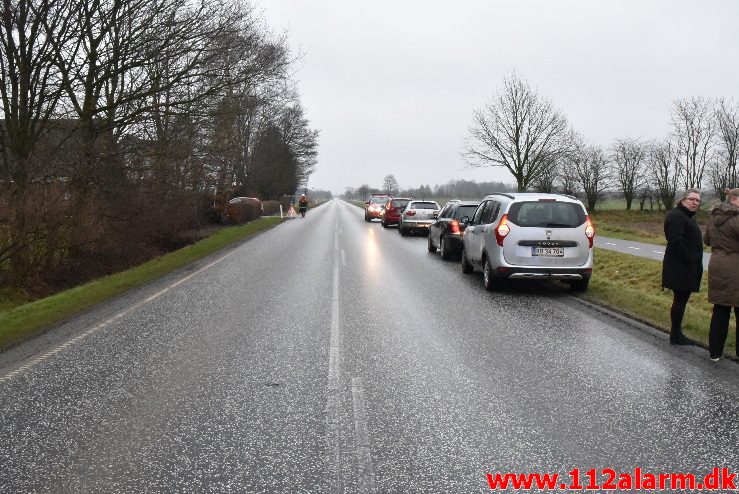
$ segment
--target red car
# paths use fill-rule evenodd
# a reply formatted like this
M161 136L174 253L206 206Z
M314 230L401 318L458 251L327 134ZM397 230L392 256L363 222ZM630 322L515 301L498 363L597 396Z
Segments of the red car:
M384 207L381 223L383 227L387 228L390 224L399 224L400 217L407 204L413 199L409 198L395 197L397 198L389 198Z
M373 219L381 219L384 205L391 197L387 194L372 194L369 199L369 200L365 202L365 221L369 222Z

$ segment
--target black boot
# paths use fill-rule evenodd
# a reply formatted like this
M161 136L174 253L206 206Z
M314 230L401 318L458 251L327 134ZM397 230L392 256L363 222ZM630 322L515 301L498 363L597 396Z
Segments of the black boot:
M674 345L685 345L692 346L696 344L693 341L684 336L680 330L676 331L673 330L670 335L670 343Z

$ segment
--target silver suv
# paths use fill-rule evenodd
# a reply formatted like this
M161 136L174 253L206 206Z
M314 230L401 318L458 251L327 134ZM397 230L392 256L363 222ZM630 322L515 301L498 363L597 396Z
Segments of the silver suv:
M575 291L586 291L592 271L594 228L583 204L574 197L558 194L532 193L495 193L484 198L469 221L463 235L461 264L463 273L472 273L475 269L482 270L486 289L492 290L497 280L508 278L513 279L555 279L567 281Z

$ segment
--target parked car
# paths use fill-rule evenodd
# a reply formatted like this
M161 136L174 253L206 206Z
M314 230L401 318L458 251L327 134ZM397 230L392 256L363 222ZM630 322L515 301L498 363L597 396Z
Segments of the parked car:
M433 222L440 209L439 205L434 201L419 201L413 200L408 203L402 213L399 220L398 227L400 234L404 236L408 234L412 231L422 231L427 233L429 225Z
M388 200L385 205L382 214L381 225L386 228L390 225L398 224L402 213L406 206L412 199L410 198L393 197Z
M235 197L228 201L225 210L225 218L226 222L232 223L236 224L253 220L259 218L263 213L263 204L258 198L252 197Z
M475 201L467 201L453 200L446 203L441 209L435 221L429 226L428 247L428 251L433 253L439 250L441 258L447 260L461 253L462 237L463 232L467 225L463 218L469 219L473 217L479 202Z
M372 194L369 199L369 200L365 202L365 221L369 222L373 219L381 219L384 206L387 201L391 197L387 194Z
M583 291L587 289L593 266L593 243L595 231L583 204L574 197L558 194L530 193L495 193L484 198L464 232L461 259L462 272L467 273L482 269L486 289L491 290L499 279L556 279L568 282L573 290Z

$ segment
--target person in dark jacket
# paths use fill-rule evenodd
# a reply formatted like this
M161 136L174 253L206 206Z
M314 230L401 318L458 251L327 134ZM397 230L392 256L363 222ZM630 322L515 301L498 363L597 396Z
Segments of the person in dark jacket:
M709 285L708 294L708 302L714 304L709 333L709 351L711 360L718 361L723 354L732 308L739 321L739 188L725 190L727 201L715 207L711 213L711 219L704 236L704 242L712 248L712 252L708 270ZM736 353L739 357L739 322L736 331L737 331Z
M663 261L662 280L662 287L673 290L674 295L670 313L671 319L671 326L670 343L678 345L690 345L694 343L682 334L682 322L687 303L692 292L699 292L703 269L702 261L703 253L702 233L694 218L702 200L699 189L689 189L684 192L676 203L676 207L666 214L664 226L665 235L667 242Z

